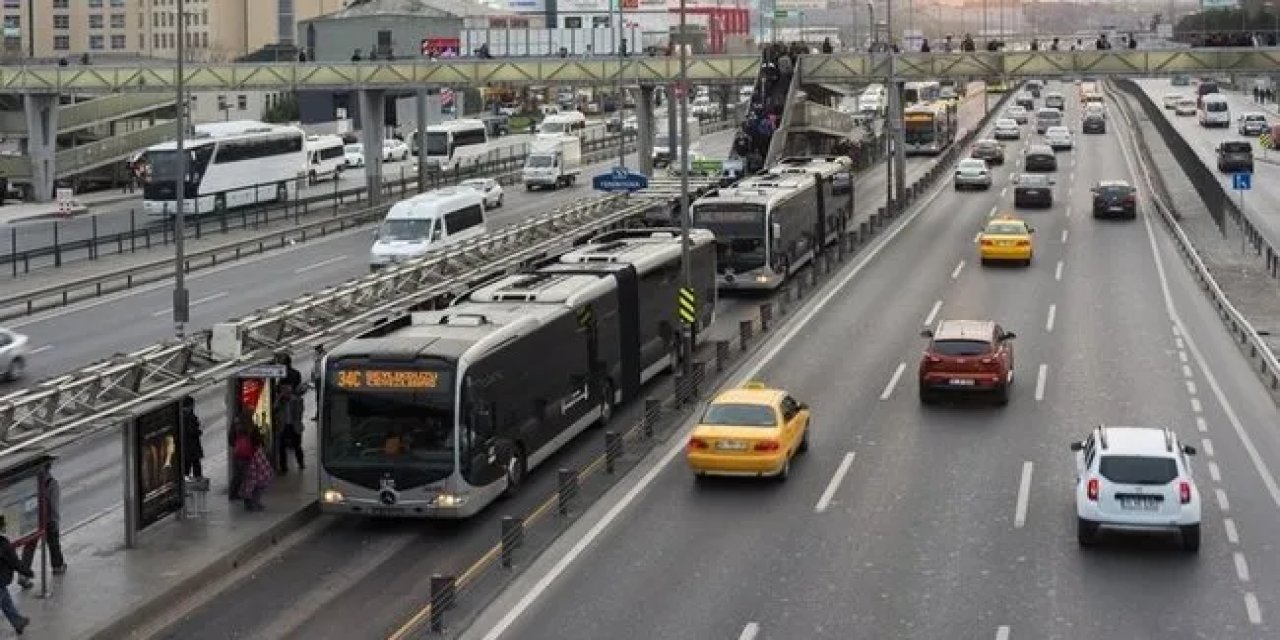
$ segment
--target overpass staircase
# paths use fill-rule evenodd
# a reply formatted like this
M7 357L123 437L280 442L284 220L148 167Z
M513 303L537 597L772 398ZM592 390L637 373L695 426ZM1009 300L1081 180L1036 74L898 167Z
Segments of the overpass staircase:
M836 88L823 84L805 82L798 63L791 77L783 103L782 114L765 156L765 166L771 166L786 156L839 152L841 147L855 145L875 136L866 119L839 110L835 106L843 96Z

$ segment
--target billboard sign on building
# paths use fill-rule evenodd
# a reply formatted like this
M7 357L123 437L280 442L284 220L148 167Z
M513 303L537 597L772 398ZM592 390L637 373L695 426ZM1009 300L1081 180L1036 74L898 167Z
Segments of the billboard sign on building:
M505 6L510 11L520 13L528 13L533 12L540 13L544 12L546 7L545 0L505 0Z
M1238 7L1239 3L1238 0L1201 0L1201 9L1232 9Z
M823 10L828 9L828 4L827 0L775 0L774 5L775 10L785 10L789 11L804 10Z

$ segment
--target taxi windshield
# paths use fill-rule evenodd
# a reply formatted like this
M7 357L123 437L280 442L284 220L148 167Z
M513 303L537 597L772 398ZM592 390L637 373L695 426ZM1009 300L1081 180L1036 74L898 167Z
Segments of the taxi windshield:
M988 225L985 231L987 234L1004 235L1021 235L1025 234L1025 228L1022 223L1014 222L996 222Z
M705 425L755 427L776 427L775 415L772 407L767 405L736 403L720 403L709 406L699 423Z

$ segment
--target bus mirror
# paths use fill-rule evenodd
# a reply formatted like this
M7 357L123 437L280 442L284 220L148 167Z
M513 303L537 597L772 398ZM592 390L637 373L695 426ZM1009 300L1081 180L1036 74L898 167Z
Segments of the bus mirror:
M775 241L782 236L782 228L781 224L777 223L773 223L771 229Z

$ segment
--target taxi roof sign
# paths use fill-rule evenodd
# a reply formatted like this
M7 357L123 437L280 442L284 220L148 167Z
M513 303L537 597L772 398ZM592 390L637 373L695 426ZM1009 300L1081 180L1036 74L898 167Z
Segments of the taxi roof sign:
M768 387L765 383L758 381L749 381L743 384L742 388L747 389L754 389L758 390L767 389Z

